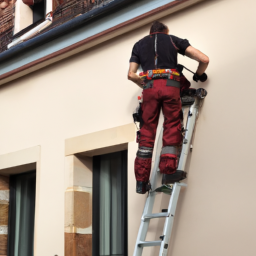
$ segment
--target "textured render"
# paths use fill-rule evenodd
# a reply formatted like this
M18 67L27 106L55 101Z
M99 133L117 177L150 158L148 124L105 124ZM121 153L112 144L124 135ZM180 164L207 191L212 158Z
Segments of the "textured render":
M85 234L87 233L91 234L92 232L92 194L91 192L79 191L66 191L65 194L65 230L66 232L75 233L81 233Z
M4 176L0 175L0 256L8 255L7 254L7 246L8 228L8 223L9 203L9 177Z
M0 255L3 256L7 256L7 241L8 235L0 235Z
M90 234L81 234L65 233L65 256L91 256L92 254L92 235Z
M91 226L92 224L92 197L90 193L75 191L74 194L74 226L78 228L87 228Z
M9 177L0 175L0 190L9 190Z
M5 204L0 204L0 226L4 225L8 225L8 213L9 205Z

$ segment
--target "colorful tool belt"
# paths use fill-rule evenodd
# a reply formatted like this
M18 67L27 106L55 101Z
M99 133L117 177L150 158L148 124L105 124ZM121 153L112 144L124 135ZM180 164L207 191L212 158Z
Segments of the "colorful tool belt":
M139 73L140 78L144 80L161 79L171 79L176 81L180 81L180 73L175 69L158 69L154 70L150 70L143 72Z

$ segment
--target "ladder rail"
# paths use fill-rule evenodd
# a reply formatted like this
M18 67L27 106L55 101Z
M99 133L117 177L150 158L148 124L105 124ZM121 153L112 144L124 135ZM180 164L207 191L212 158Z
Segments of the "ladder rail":
M169 247L169 243L171 236L174 220L177 204L180 192L181 187L184 186L188 186L184 183L175 183L173 187L172 195L171 195L169 203L168 212L170 214L168 218L166 218L163 231L163 241L162 241L159 253L159 255L164 256L166 256L168 252Z
M134 251L133 256L142 256L143 248L149 246L160 246L159 256L167 256L174 220L178 200L180 192L182 186L188 186L184 183L177 183L177 182L173 184L172 194L169 201L168 212L166 213L160 213L152 214L153 207L155 198L156 192L153 192L156 186L157 179L160 175L159 168L160 156L162 145L163 127L162 127L158 138L157 147L155 153L155 162L152 171L150 182L152 187L152 191L148 195L146 199L145 205L142 216ZM184 171L186 164L191 142L198 113L199 106L200 100L196 97L194 104L190 107L186 125L186 131L185 136L183 142L181 153L178 166L178 170ZM145 241L149 225L150 219L155 218L160 218L162 217L166 217L163 232L162 240L158 241Z
M150 214L152 214L153 207L156 193L152 192L150 192L147 197L141 220L141 222L138 233L137 237L134 251L133 256L138 256L142 255L143 247L138 245L142 242L140 241L145 241L148 229L149 223L149 219L145 220L143 216ZM157 170L159 165L160 158L160 154L162 145L163 127L162 127L159 135L157 145L155 157L155 162L153 168L151 177L150 181L152 188L153 191L156 186L157 178L160 174Z
M173 189L171 197L169 203L168 212L170 213L170 217L166 218L163 231L163 236L164 234L163 241L160 248L159 255L160 256L167 256L172 232L173 228L174 219L179 195L180 193L181 186L188 186L184 183L176 183L173 185ZM194 130L198 112L200 100L197 97L194 104L190 107L189 113L187 118L186 131L180 158L178 166L178 170L180 170L184 171L186 164L190 146Z
M187 158L189 151L191 143L192 137L194 130L195 125L197 116L198 114L198 110L200 101L197 97L195 100L195 102L190 108L189 113L187 118L186 131L183 141L182 149L178 166L178 170L184 171L186 166Z

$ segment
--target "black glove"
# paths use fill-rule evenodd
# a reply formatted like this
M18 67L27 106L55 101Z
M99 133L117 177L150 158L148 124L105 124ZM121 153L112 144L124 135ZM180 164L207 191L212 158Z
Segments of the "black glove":
M207 80L207 76L206 73L203 73L200 77L196 72L193 77L193 80L197 82L199 81L204 82Z

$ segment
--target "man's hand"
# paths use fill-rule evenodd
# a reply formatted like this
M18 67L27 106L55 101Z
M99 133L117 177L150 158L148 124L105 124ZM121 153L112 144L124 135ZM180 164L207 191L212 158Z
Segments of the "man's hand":
M196 72L196 74L198 78L203 77L202 78L202 80L201 79L197 79L201 81L204 80L205 82L207 78L207 76L202 77L204 73L209 63L209 59L208 56L207 56L198 50L191 46L190 46L186 49L185 54L185 55L192 59L193 59L199 62L199 64L198 68Z
M136 84L141 88L143 89L143 85L144 83L142 79L136 74L137 70L138 70L139 64L138 64L134 62L130 62L130 65L128 73L128 80L130 80Z

